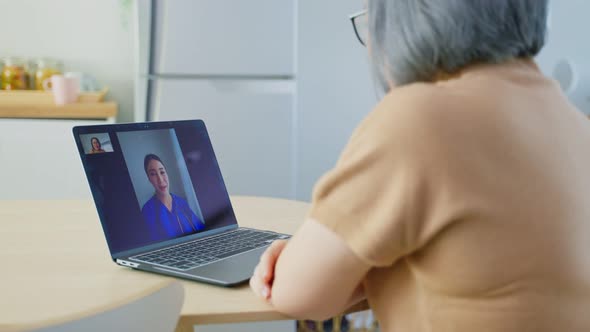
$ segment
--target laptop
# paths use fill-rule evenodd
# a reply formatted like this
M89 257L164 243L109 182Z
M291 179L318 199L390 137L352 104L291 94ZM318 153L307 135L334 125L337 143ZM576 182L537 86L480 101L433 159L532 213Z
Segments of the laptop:
M73 128L73 133L111 255L114 262L122 266L149 272L225 286L237 285L248 280L266 247L274 240L287 239L289 235L268 231L239 227L212 146L205 124L200 120L79 126Z

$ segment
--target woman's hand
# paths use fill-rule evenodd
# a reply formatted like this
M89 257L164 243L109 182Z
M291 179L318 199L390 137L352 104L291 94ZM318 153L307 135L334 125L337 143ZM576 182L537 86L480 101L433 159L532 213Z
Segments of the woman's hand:
M259 262L254 271L253 275L250 280L250 286L256 295L257 295L268 301L271 297L271 291L274 275L275 266L279 256L287 244L287 240L276 240L270 245L262 255Z

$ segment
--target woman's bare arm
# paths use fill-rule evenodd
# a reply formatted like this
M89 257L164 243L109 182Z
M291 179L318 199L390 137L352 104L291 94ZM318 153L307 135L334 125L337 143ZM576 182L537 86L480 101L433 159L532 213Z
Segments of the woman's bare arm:
M370 266L358 258L341 238L323 225L313 220L307 220L288 243L280 255L275 268L271 294L271 303L280 311L295 318L321 320L326 319L339 314L351 305L360 301L363 297L361 283Z

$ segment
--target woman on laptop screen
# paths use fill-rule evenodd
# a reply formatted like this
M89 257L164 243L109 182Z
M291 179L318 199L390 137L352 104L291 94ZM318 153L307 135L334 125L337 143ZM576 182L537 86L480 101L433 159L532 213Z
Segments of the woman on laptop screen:
M170 192L168 176L165 165L157 155L153 154L147 154L144 159L144 169L149 181L155 189L155 194L142 206L142 213L150 229L150 233L158 238L161 238L156 234L166 234L171 237L180 236L193 233L204 229L205 225L190 208L186 200Z
M102 153L106 152L102 147L102 146L99 139L96 137L92 137L91 140L91 144L92 148L90 152L91 154L98 153Z

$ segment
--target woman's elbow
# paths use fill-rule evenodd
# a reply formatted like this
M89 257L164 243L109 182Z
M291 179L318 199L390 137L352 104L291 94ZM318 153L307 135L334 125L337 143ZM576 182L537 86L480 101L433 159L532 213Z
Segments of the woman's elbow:
M295 319L325 320L339 314L344 309L332 302L327 300L325 297L311 293L313 292L298 290L293 288L277 287L273 287L271 301L272 305L277 311Z
M279 312L294 319L301 320L311 320L322 321L330 318L338 314L336 313L332 314L332 313L326 311L322 308L316 308L306 305L302 303L296 303L293 301L286 301L280 300L278 301L272 300L272 303L275 309Z

